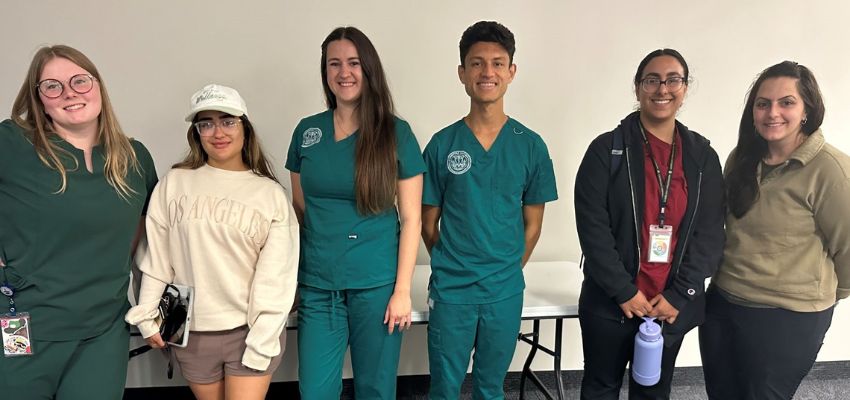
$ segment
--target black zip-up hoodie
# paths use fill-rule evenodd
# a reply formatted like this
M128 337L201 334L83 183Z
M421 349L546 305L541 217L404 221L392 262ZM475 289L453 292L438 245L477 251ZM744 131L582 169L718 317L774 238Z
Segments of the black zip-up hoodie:
M630 300L638 291L635 281L639 267L640 252L639 233L642 223L645 198L644 191L644 146L639 125L639 112L633 112L625 118L615 130L598 136L589 146L578 170L575 186L575 206L577 230L584 257L584 278L579 303L579 312L622 321L625 316L618 305ZM675 324L665 324L664 339L678 333L678 340L688 331L703 322L705 313L704 281L716 271L722 259L725 236L723 227L725 211L723 178L718 157L707 139L676 121L676 126L682 142L683 166L688 189L687 207L679 229L677 244L673 254L673 262L663 295L679 312ZM622 135L624 150L616 170L612 170L613 139L615 132Z

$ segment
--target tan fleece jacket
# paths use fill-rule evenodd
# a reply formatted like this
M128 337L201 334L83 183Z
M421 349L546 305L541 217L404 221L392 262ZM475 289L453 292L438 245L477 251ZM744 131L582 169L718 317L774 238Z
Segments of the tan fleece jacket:
M819 129L795 150L787 162L769 173L759 184L760 196L749 211L740 220L728 213L726 220L727 238L722 265L713 280L720 288L746 301L802 312L823 311L850 294L850 157L825 142L823 133ZM756 176L761 177L761 164Z

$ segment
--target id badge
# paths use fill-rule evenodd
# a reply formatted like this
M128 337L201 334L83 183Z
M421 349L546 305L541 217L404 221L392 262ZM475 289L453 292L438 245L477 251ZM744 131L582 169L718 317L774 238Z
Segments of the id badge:
M649 241L650 246L648 254L648 262L655 263L669 263L671 254L672 225L661 226L657 225L650 225L649 230Z
M18 313L14 316L7 314L0 316L0 330L2 333L3 353L5 357L30 356L33 354L30 328L30 317L28 313Z

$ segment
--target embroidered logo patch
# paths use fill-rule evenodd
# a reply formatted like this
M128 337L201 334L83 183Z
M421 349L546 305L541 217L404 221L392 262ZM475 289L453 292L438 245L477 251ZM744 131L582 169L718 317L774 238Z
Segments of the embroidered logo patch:
M303 134L302 142L301 147L306 148L319 143L322 137L322 133L321 129L317 128L310 128L305 130Z
M466 152L461 150L462 151L454 151L449 154L447 158L447 164L448 170L452 173L456 175L462 174L466 172L471 168L472 160L470 155Z

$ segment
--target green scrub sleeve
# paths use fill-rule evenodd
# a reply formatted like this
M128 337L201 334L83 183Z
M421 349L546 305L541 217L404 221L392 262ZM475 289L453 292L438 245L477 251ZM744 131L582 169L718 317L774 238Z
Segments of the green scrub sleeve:
M424 173L426 169L418 142L409 125L406 121L396 119L397 156L398 160L398 179L406 179Z
M300 173L301 165L301 151L300 153L302 136L299 132L303 129L300 123L295 129L293 133L287 155L285 167L288 170L296 173Z
M436 138L432 138L424 150L423 157L426 167L424 178L422 204L439 207L442 207L443 194L445 189L443 183L440 179L439 168L442 164L437 161L438 153L438 144Z
M8 172L10 169L7 162L12 158L10 152L12 148L11 141L12 135L19 134L11 128L12 121L7 120L0 123L0 181L4 181L4 174Z
M530 180L523 195L523 204L541 204L558 199L553 164L546 145L539 137L534 148L535 167Z
M142 211L142 215L146 215L150 199L154 188L158 182L158 176L155 167L154 161L149 151L141 142L132 139L131 143L134 149L139 165L139 171L143 176L146 189L146 197Z

